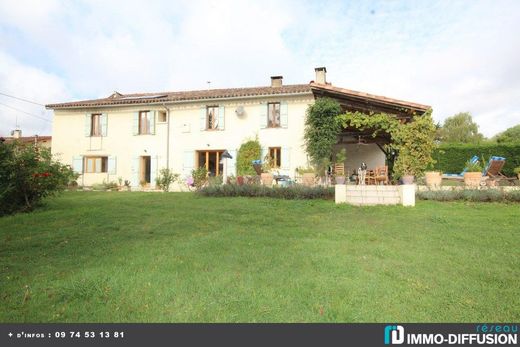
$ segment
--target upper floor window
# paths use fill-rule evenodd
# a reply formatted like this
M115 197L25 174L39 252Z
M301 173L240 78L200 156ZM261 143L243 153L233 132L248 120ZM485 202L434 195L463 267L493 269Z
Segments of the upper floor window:
M162 111L158 113L158 122L163 123L167 122L167 113L164 111Z
M208 106L206 109L206 129L209 130L213 130L218 129L219 115L219 107L217 106Z
M281 126L280 115L280 104L281 103L278 102L274 103L268 103L268 116L267 114L268 119L267 126L272 128L279 127Z
M101 118L101 114L92 114L91 117L90 132L90 136L100 136L102 135Z
M151 112L147 111L140 111L139 114L139 134L142 135L147 134L151 134L151 116L152 116Z

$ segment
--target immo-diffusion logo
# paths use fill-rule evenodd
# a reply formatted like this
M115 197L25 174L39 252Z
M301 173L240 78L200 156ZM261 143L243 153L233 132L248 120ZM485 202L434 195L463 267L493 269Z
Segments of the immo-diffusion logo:
M384 334L384 343L387 344L402 344L404 341L404 329L402 326L398 325L388 325L385 327Z

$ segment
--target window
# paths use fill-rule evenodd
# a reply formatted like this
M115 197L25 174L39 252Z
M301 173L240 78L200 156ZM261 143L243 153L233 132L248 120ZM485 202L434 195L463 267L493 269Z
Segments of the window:
M100 136L102 135L101 124L101 114L92 114L91 117L91 125L90 136Z
M267 122L268 127L274 128L276 127L280 127L280 103L278 102L276 103L268 103L268 124Z
M107 169L108 157L86 157L85 160L85 173L106 173Z
M151 113L148 111L140 111L139 114L139 134L142 135L147 134L151 134Z
M158 118L158 122L162 122L163 123L167 122L167 113L165 111L161 111L160 113L159 111Z
M223 170L223 165L221 162L221 156L223 152L221 149L217 151L197 151L197 157L198 155L197 161L198 167L205 167L208 172L213 176L218 176L222 174Z
M208 106L206 110L206 129L209 130L213 130L218 129L218 124L219 110L218 106Z
M270 147L269 150L269 155L271 159L272 167L275 168L280 168L281 164L281 148L279 147Z

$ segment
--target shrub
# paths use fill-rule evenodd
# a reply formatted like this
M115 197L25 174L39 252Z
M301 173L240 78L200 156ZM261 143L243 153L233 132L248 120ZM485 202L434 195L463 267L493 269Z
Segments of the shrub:
M193 185L197 190L201 188L207 183L208 177L208 172L205 167L199 167L199 168L192 170Z
M253 140L249 140L243 143L240 147L237 154L237 175L241 176L250 175L256 175L256 171L254 169L252 165L252 161L261 159L261 146L257 137Z
M51 196L61 191L77 179L78 175L74 174L71 168L52 159L51 153L49 149L41 148L30 145L25 145L19 142L14 142L8 144L0 143L0 215L4 215L21 211L27 211L31 210L46 197Z
M286 187L269 187L261 185L244 185L226 184L228 185L212 186L203 187L199 192L202 196L217 197L236 197L240 196L245 197L266 197L284 199L334 199L334 187L308 187L300 185L294 185Z
M460 173L463 169L467 160L476 155L481 159L484 155L487 159L492 156L500 156L506 158L506 162L502 171L506 176L514 176L514 168L520 166L520 144L482 144L478 145L468 144L446 144L441 146L434 150L433 156L436 161L434 168L446 173ZM485 166L487 163L483 163Z
M165 192L168 192L170 188L170 185L174 183L178 180L180 175L176 173L173 173L170 169L166 168L164 168L160 170L159 175L156 179L156 185Z
M483 202L520 202L520 191L505 191L497 189L465 189L463 190L434 190L418 191L416 194L417 199L424 200L447 201L455 201L460 200L460 201Z

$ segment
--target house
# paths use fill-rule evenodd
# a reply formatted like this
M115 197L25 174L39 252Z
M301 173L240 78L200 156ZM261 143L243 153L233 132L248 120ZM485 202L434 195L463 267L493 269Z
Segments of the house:
M337 87L326 81L326 67L315 68L316 78L308 84L284 85L282 76L272 76L270 86L155 93L123 94L115 92L107 98L52 104L45 106L54 111L52 152L64 163L69 164L80 174L79 184L87 186L105 181L115 181L118 177L131 181L132 187L145 186L154 187L157 174L161 168L169 168L183 177L189 176L194 168L204 166L214 175L221 175L224 169L221 156L226 149L234 159L227 159L226 166L229 174L236 174L236 151L245 140L257 136L263 148L263 156L270 153L280 174L294 176L297 168L309 165L303 138L306 109L319 97L330 97L339 101L344 110L382 111L394 114L406 122L416 113L424 113L429 106L368 94ZM369 166L384 165L385 155L378 140L346 128L336 147L347 147L347 168L356 168L364 160Z
M36 145L40 147L51 149L52 143L52 136L41 136L37 135L31 136L22 136L22 130L16 129L11 132L12 136L3 138L6 143L9 143L14 141L18 141L24 144L31 144Z

